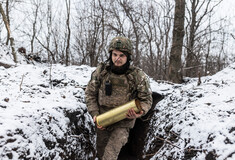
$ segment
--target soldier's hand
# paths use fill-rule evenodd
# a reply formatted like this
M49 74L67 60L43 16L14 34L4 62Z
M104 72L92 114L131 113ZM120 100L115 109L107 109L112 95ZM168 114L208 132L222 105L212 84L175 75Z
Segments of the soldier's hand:
M103 127L96 124L96 115L95 117L94 115L93 120L96 125L98 129L104 130L106 128L103 128Z
M142 111L141 111L138 113L135 112L133 108L132 108L128 110L127 117L129 119L133 119L138 118L142 116L144 112Z

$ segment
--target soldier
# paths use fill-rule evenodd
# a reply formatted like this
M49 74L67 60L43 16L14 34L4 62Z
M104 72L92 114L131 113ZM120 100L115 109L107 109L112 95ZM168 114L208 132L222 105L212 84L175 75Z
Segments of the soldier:
M94 122L96 122L96 116L100 114L104 113L115 107L122 105L134 99L138 99L140 103L143 110L137 114L133 109L129 109L127 115L126 119L118 122L105 128L97 126L97 158L104 160L116 160L122 147L127 143L130 129L133 128L136 119L146 114L150 108L152 103L152 94L149 83L149 80L146 74L140 69L131 65L130 66L132 51L132 46L131 42L128 38L124 37L114 37L109 46L109 58L105 63L101 63L92 74L89 82L85 92L86 97L86 101L89 113L93 118Z

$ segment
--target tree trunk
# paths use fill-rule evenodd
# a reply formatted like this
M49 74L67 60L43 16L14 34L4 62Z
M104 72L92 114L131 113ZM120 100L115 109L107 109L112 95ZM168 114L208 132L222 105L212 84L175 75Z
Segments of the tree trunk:
M9 0L7 0L6 3L6 18L9 25L10 27L10 23L9 12ZM7 34L6 45L8 45L10 40L9 34Z
M17 63L17 58L14 46L14 39L15 38L11 37L10 27L6 16L4 11L2 7L2 3L0 3L0 12L2 16L5 26L7 30L7 34L9 34L7 36L11 38L9 38L10 40L10 45L12 50L12 54L14 59L14 62Z
M197 17L196 8L196 0L193 0L191 6L192 4L191 11L192 12L190 28L189 33L189 38L187 46L187 50L186 63L186 69L185 73L187 77L194 77L198 74L197 73L198 68L193 68L197 65L195 61L194 45L195 41L196 25L196 15Z
M169 71L169 80L175 83L182 83L182 78L181 61L182 49L183 45L184 31L184 26L185 8L185 0L175 0L175 13L174 22L173 35L173 39L170 56Z
M69 64L70 49L70 39L71 35L70 22L70 5L71 7L70 3L71 4L70 0L69 0L67 1L66 2L67 14L67 18L66 23L68 31L67 40L66 52L65 63L67 67Z

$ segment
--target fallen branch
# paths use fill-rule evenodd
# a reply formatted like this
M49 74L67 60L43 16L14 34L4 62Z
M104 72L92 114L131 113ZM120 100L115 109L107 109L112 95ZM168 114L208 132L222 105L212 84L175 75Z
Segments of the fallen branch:
M50 63L50 67L49 72L50 70L49 77L49 83L52 90L52 74L51 76L52 72L52 60Z
M11 65L6 63L0 62L0 66L2 66L7 69L8 68L12 67L13 66L15 65Z
M69 135L69 137L80 138L81 138L81 135Z
M179 137L179 135L172 131L169 131L169 132L177 137L182 140L185 140L183 138Z
M166 142L171 145L179 149L182 149L180 147L173 144L173 143L166 139L156 136L156 138L157 138L165 142Z
M22 75L22 79L20 85L20 90L21 92L23 82L24 76L25 75Z

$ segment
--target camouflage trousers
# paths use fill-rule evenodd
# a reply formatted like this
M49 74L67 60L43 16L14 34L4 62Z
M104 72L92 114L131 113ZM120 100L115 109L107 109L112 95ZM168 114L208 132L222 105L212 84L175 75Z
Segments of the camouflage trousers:
M118 158L119 152L120 152L122 147L127 143L129 134L129 128L116 128L112 130L101 130L97 129L97 156L99 159L100 160L117 160Z

